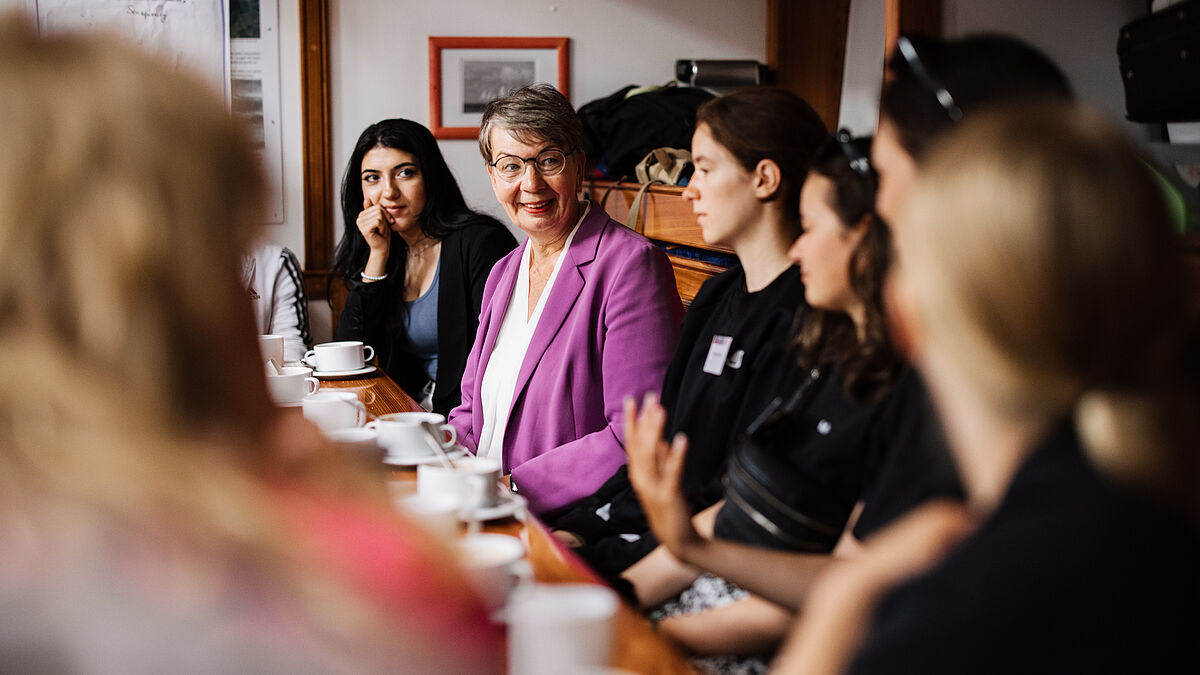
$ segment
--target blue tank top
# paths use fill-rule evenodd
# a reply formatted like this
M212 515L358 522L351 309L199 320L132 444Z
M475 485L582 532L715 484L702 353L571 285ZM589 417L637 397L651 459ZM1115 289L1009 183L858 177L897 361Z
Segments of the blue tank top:
M430 380L436 380L438 356L437 346L438 342L437 310L440 279L440 260L432 284L426 292L414 301L404 303L407 309L404 319L404 327L410 353L423 361L426 374Z

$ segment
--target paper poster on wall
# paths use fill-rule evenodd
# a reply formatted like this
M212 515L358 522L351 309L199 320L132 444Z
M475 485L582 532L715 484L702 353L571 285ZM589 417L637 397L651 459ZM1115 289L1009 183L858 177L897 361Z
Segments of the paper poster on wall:
M230 105L232 113L247 122L270 186L266 209L267 223L284 223L282 181L282 141L280 99L280 77L278 35L278 0L230 0Z
M137 45L162 56L174 67L188 69L211 81L223 95L232 113L247 123L270 186L266 207L267 222L283 223L282 164L282 139L279 80L278 0L34 0L39 31L45 34L64 31L100 29L115 32Z
M192 69L213 84L228 97L226 12L223 0L36 0L36 13L39 31L43 34L76 30L99 29L113 31L139 46L159 54L175 67Z

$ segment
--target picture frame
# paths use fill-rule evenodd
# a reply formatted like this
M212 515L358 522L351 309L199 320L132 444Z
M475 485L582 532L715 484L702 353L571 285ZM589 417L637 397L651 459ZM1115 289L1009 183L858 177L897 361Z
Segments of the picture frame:
M429 41L429 76L430 128L436 139L477 139L484 104L490 100L522 86L538 82L551 83L569 99L568 37L431 37Z

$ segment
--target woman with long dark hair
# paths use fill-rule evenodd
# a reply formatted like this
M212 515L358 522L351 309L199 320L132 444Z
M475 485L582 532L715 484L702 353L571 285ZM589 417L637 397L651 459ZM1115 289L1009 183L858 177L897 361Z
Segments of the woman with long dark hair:
M493 264L516 246L515 238L497 220L470 210L431 133L422 125L406 119L386 119L370 126L360 135L346 169L340 198L346 228L335 252L332 275L343 279L349 293L334 335L338 340L357 339L374 346L383 370L426 407L446 415L460 400L460 380L478 321L484 284Z
M874 213L875 175L868 162L869 139L853 140L843 131L820 149L799 195L804 231L788 252L801 271L806 309L801 313L789 348L781 353L773 377L765 378L744 404L756 412L732 448L710 536L698 519L690 520L686 497L686 462L682 439L671 450L662 439L666 411L656 402L648 399L637 417L632 400L625 407L630 478L664 549L692 568L691 574L671 571L668 566L632 568L627 576L643 605L654 606L689 581L692 587L666 605L661 630L694 652L709 655L752 654L771 650L784 633L804 584L793 578L805 565L826 565L858 502L865 477L885 437L912 412L907 372L887 337L882 298L883 278L890 262L891 233ZM753 598L736 583L762 595Z
M1183 672L1196 667L1190 640L1200 627L1193 610L1200 597L1200 519L1196 375L1179 242L1173 234L1163 192L1135 147L1101 114L1060 104L982 112L932 147L894 224L898 255L894 319L912 335L910 357L923 375L966 489L966 505L935 503L919 507L867 541L861 554L830 569L814 586L795 639L776 665L777 672L842 673Z

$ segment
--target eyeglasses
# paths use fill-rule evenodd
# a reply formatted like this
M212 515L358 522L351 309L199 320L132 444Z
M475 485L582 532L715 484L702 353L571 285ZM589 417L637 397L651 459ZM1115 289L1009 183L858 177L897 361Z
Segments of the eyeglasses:
M860 153L853 143L853 138L849 130L845 128L841 128L835 133L834 137L839 146L841 151L848 161L851 169L863 177L870 178L871 170L871 166L867 157Z
M940 105L952 121L957 122L962 119L963 113L945 86L930 74L919 57L914 46L907 37L901 36L897 41L897 49L905 60L913 74L920 82L924 86L934 94Z
M497 171L501 178L509 182L517 181L524 175L527 164L531 162L537 171L544 177L550 177L562 173L566 165L568 156L575 151L575 147L564 152L553 147L540 152L536 156L524 158L510 155L504 155L488 165Z

